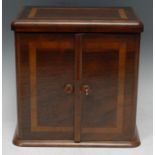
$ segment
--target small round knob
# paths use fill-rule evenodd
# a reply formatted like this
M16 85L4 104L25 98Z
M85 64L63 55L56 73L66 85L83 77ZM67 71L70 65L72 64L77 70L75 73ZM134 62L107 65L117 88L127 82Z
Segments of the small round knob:
M66 84L64 87L64 92L68 93L66 94L71 94L73 92L73 88L72 84Z
M85 95L88 96L90 92L90 87L87 85L83 85L83 88L82 88Z

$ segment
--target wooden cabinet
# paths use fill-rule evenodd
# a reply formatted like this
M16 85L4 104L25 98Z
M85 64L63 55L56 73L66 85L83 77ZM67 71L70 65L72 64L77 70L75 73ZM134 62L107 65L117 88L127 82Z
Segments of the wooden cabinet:
M18 125L13 142L17 145L22 146L92 146L133 147L140 144L136 128L136 104L139 54L140 38L140 33L143 29L143 26L139 19L135 16L131 8L68 8L34 7L26 7L20 15L12 24L12 28L15 32L16 50L17 89L18 105Z

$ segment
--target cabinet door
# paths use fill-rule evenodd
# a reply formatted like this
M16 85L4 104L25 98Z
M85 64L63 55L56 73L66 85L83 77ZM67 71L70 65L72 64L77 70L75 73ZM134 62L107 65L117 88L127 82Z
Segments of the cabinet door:
M139 35L121 35L117 34L113 35L107 34L88 34L83 36L82 71L82 114L81 139L82 141L97 140L128 140L134 138L135 128L135 117L136 101L135 97L136 95L137 71L138 55L138 51Z
M18 107L19 115L19 136L25 139L57 139L66 140L73 139L73 119L74 103L73 99L74 93L73 94L74 88L73 89L74 79L74 36L65 34L54 34L40 33L29 34L22 33L16 34L17 44L17 69L18 97L19 109Z

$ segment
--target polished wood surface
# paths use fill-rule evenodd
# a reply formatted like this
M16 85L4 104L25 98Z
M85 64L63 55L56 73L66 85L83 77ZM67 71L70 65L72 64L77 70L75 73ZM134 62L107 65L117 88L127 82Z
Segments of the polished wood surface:
M74 131L74 138L75 142L80 142L81 136L81 92L79 90L81 89L79 89L81 85L82 75L82 60L81 62L82 56L82 36L81 34L77 34L75 37L75 54L76 52L75 59L75 101L74 99L75 105L75 111L74 116L75 120Z
M117 33L112 31L108 33L107 29L102 25L105 32L96 33L96 29L89 32L84 29L73 29L79 31L73 32L71 28L67 34L63 24L61 25L63 32L54 31L51 21L55 20L62 21L69 17L71 9L73 13L70 18L70 22L74 23L73 19L77 20L81 19L91 22L90 18L98 21L102 19L103 24L108 19L110 30L113 26L113 21L117 19L121 22L125 23L136 18L130 8L95 8L93 13L91 8L55 8L27 7L19 17L17 21L22 20L26 26L21 32L18 25L14 25L16 46L16 60L17 82L18 118L18 122L16 134L13 142L17 145L22 146L71 146L130 147L138 146L140 143L136 127L136 107L138 71L140 44L140 26L136 31L127 26L122 30L121 25L118 26ZM36 28L36 33L32 32L32 22L28 27L29 20L32 20L38 24L42 17L50 21L49 30L43 23L41 31ZM125 29L129 29L127 33L123 33Z
M125 147L123 148L130 147L136 147L140 145L139 135L138 134L136 129L136 133L134 139L133 139L130 141L91 141L76 143L72 140L24 140L19 138L16 131L15 133L13 141L14 144L21 147L113 147L120 148Z
M50 7L42 7L35 6L31 7L25 7L22 12L16 20L12 22L12 29L13 29L19 32L74 32L139 32L143 31L143 25L139 18L138 19L131 7L113 7L105 8L101 7L93 8L70 7L70 8L66 7L62 8Z
M136 46L139 40L139 35L126 35L94 34L88 34L83 37L83 76L82 81L83 85L88 85L90 88L90 92L88 95L82 94L82 102L83 106L82 113L82 134L83 140L110 140L127 139L134 135L134 130L135 126L130 122L134 113L132 108L135 103L133 101L129 103L127 101L134 97L132 93L132 87L134 87L134 80L137 80L130 74L136 72L133 67L138 64L135 61L137 53ZM130 60L130 69L126 70L126 67L129 67L129 62L126 62L129 54L133 57ZM124 117L127 115L131 116L128 118ZM126 93L126 91L131 91L131 92ZM129 86L128 90L125 89ZM130 75L130 79L128 78Z
M68 139L73 139L73 120L74 102L73 104L74 94L72 93L69 94L64 91L64 86L69 83L73 85L74 83L74 49L73 51L74 44L73 35L64 35L62 38L61 34L53 35L49 36L48 34L41 35L43 34L28 34L23 33L16 36L20 38L20 56L17 62L20 63L21 68L16 71L20 73L20 79L21 83L19 85L20 92L18 93L20 97L20 104L22 121L19 125L20 130L22 131L21 136L27 136L27 138L40 137L39 132L44 133L41 137L51 139L58 136L54 134L49 136L46 132L61 133L58 137L61 139L66 139L68 136ZM33 136L33 132L36 133ZM66 48L63 47L66 46Z

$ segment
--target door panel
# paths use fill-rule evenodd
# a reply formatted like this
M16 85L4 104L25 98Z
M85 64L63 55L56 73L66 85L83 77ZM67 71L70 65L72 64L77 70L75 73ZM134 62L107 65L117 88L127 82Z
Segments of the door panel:
M133 56L132 61L130 58L130 64L133 68L132 73L136 72L134 66L136 66L135 62L136 48L136 40L129 35L118 35L94 34L83 35L83 43L82 66L82 116L81 139L82 141L97 140L125 140L134 136L134 131L132 130L133 122L133 118L134 112L132 109L135 103L133 101L127 102L130 98L134 99L134 95L130 92L130 94L126 95L126 91L132 90L134 86L134 74L131 74L127 68L129 65L127 60L129 53ZM131 118L127 118L130 114ZM130 73L130 78L128 77Z
M57 51L53 51L46 49L41 49L37 50L36 68L37 78L36 85L37 83L37 92L38 116L38 124L41 126L48 126L49 130L56 126L59 127L65 128L66 127L72 126L73 120L73 94L67 94L64 90L65 84L72 84L73 86L74 64L74 55L73 51L63 51L65 52Z
M36 34L24 34L20 37L23 41L21 48L21 57L24 57L24 52L27 56L27 58L22 66L20 71L23 75L25 71L28 71L26 78L22 78L23 85L20 86L25 90L24 86L29 90L29 100L26 98L26 94L23 94L23 99L28 101L24 107L27 109L22 109L23 113L24 120L20 126L23 130L22 136L31 139L35 138L44 139L73 139L73 127L74 119L73 115L74 109L74 94L73 90L74 80L74 37L71 35L51 34ZM24 84L26 79L29 79L29 88ZM27 111L30 116L29 118L24 117ZM24 129L23 125L28 127Z
M90 90L87 95L83 95L83 128L88 127L92 128L101 127L114 127L116 124L116 112L117 90L118 86L117 82L118 70L118 51L106 50L105 51L101 50L103 51L93 52L86 52L86 50L83 54L83 85L88 85Z

